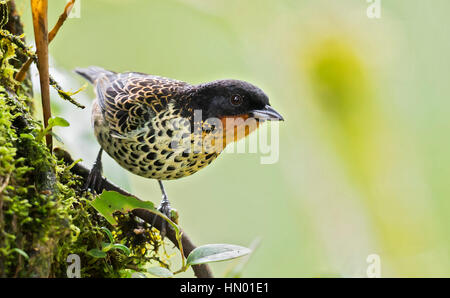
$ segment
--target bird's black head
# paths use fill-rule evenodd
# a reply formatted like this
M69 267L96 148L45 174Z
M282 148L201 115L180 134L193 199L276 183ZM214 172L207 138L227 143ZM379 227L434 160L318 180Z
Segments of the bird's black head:
M236 80L221 80L199 85L194 87L195 91L191 99L191 108L202 111L202 118L207 119L212 117L222 119L228 117L237 117L241 116L246 118L251 117L261 121L268 120L284 120L282 116L278 113L270 106L268 97L261 89L247 82Z

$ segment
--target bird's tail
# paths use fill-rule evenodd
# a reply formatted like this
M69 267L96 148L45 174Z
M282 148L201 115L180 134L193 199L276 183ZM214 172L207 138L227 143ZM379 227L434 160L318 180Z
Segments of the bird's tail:
M74 71L86 79L91 83L93 84L98 78L102 76L107 75L115 74L114 72L106 70L100 67L96 66L91 66L87 68L76 68Z

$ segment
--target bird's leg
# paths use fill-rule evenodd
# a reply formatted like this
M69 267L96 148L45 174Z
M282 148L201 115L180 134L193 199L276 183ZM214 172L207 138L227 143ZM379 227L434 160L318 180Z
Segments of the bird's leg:
M171 206L164 188L163 184L161 180L158 180L159 185L162 193L162 200L159 207L158 206L158 211L159 211L165 215L170 219L171 217ZM167 224L165 220L161 219L162 220L161 229L160 233L163 239L165 237ZM154 225L156 218L156 216L152 224Z
M102 172L103 170L102 165L102 161L101 161L103 149L100 149L95 162L89 174L83 189L84 191L91 190L92 193L97 193L97 194L102 192L103 188L102 182L103 182Z

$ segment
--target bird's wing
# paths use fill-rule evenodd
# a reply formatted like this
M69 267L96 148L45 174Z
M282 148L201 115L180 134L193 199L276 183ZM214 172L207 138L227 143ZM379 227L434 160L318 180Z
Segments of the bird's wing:
M113 136L120 138L132 138L147 132L152 129L148 124L151 119L167 108L169 101L179 94L180 90L187 86L187 83L170 79L138 73L120 73L122 74L105 75L97 79L96 84L96 91L99 105Z

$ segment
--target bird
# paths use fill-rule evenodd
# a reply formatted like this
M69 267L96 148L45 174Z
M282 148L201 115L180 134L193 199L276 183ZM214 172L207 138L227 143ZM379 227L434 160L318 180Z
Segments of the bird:
M132 173L144 177L157 180L162 193L162 200L158 210L170 218L171 207L162 181L178 179L192 175L209 164L218 157L227 145L244 137L256 130L263 121L284 121L283 117L270 105L268 96L259 88L252 84L244 81L231 79L214 81L200 84L193 84L169 78L137 72L127 72L119 73L95 66L84 68L76 68L75 72L93 84L96 97L92 105L91 120L100 149L86 182L85 188L98 193L102 188L102 165L101 160L103 150L121 166Z

